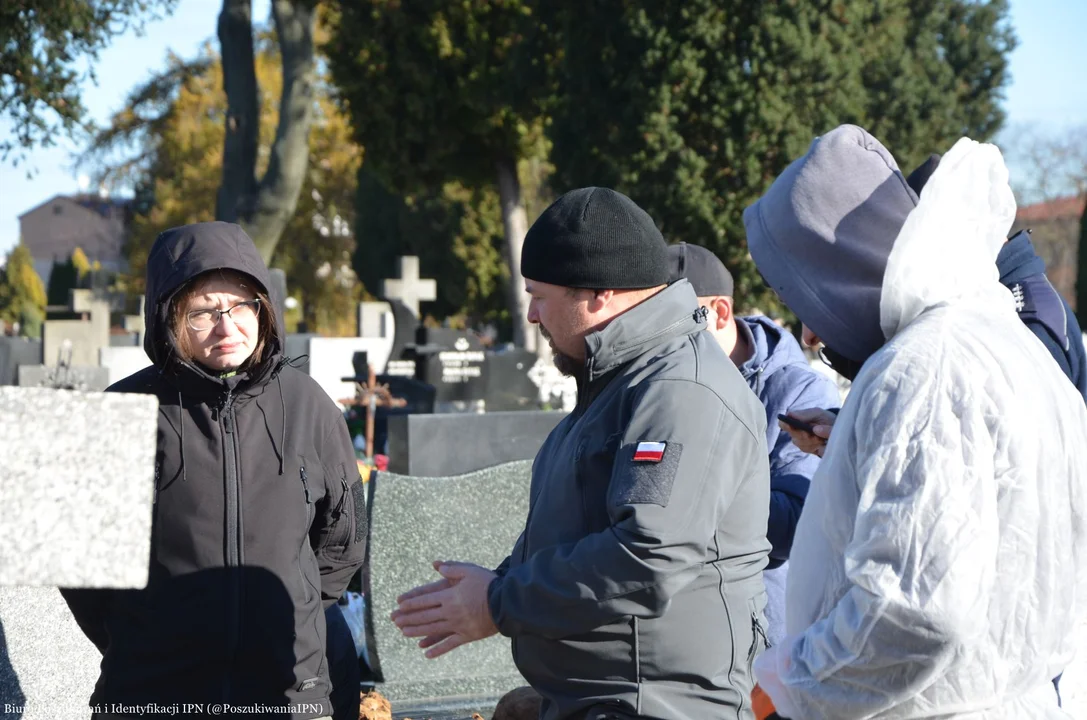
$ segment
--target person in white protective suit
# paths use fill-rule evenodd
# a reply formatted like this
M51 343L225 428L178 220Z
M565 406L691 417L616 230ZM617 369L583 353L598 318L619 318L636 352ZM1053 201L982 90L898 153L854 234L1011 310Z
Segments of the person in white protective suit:
M756 679L784 718L1064 718L1051 682L1074 657L1073 627L1087 610L1087 411L1081 397L1016 314L1013 296L999 283L994 260L1014 219L1015 205L998 149L963 138L949 151L918 202L888 151L863 129L847 124L816 140L805 156L791 164L744 216L751 254L761 274L796 315L835 354L860 367L834 428L796 530L788 580L786 639L756 659Z

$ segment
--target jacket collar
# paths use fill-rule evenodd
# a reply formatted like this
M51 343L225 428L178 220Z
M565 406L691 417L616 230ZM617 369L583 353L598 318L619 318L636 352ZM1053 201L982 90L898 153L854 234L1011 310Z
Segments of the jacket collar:
M706 326L706 311L700 307L692 287L687 280L682 279L616 317L603 328L585 337L587 353L583 377L579 379L579 390L582 379L588 382L590 390L617 369L672 339L704 330Z
M1021 280L1027 277L1045 272L1045 262L1037 255L1027 230L1019 232L1003 245L997 257L997 263L1001 283L1006 284Z

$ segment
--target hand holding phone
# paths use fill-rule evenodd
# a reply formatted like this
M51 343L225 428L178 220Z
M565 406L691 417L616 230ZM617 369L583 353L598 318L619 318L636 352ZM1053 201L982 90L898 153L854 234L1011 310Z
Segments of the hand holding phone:
M794 429L809 433L815 435L814 426L811 424L785 414L779 414L778 419Z

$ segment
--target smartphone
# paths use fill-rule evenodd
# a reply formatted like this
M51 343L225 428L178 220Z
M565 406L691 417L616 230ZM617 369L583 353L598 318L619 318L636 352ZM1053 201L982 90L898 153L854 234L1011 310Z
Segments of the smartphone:
M808 423L784 414L779 414L777 418L792 428L814 434L814 426Z

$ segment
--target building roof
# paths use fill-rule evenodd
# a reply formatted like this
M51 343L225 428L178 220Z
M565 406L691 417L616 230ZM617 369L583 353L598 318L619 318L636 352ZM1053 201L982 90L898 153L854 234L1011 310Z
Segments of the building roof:
M1040 222L1070 218L1078 218L1083 214L1087 198L1087 194L1079 196L1071 196L1038 203L1018 208L1016 219L1022 222Z
M19 215L20 219L49 204L59 200L65 200L79 205L95 212L103 217L108 217L111 210L117 208L128 208L133 202L132 198L114 197L104 197L94 194L83 193L71 195L56 195L45 201L31 208Z

